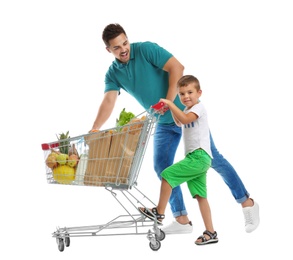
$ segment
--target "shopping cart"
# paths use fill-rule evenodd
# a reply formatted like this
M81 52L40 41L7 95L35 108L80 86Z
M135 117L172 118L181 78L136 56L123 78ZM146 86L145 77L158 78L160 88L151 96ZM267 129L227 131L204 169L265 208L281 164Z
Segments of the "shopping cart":
M142 215L138 210L139 206L147 207L143 204L150 204L155 205L148 197L137 188L137 180L149 139L154 131L157 119L154 112L159 107L154 105L154 108L137 116L135 122L126 125L118 129L114 128L108 129L70 138L42 144L42 149L44 153L47 182L51 184L92 186L102 187L110 193L125 211L126 215L120 215L106 223L101 225L58 228L52 235L56 239L59 251L63 251L65 247L70 246L70 237L95 236L132 235L141 235L145 234L149 242L150 248L155 251L159 250L161 246L161 241L165 238L165 234L160 228L160 224ZM122 198L127 201L127 207L122 200ZM76 163L76 157L79 157Z

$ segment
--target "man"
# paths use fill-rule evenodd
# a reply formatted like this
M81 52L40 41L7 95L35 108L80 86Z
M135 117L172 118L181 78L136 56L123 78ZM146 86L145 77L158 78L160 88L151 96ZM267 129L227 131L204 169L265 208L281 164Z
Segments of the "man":
M106 46L106 50L114 55L115 59L107 71L105 78L105 86L104 97L100 105L92 130L100 129L110 116L112 112L121 89L133 96L146 110L163 98L173 101L179 108L183 110L183 106L178 98L176 86L178 80L183 76L184 66L169 52L155 43L149 42L139 42L130 44L125 31L119 24L110 24L104 28L102 37ZM258 204L251 199L242 182L236 172L226 159L217 151L211 136L211 148L213 157L212 166L223 178L225 182L229 187L236 201L242 205L245 219L245 228L247 232L251 232L256 229L259 223L259 209ZM181 128L176 125L169 110L160 116L154 137L154 168L159 178L162 171L169 166L173 164L175 155L181 136ZM192 225L188 218L180 186L172 189L172 194L169 201L173 215L176 220L169 225L162 229L166 234L183 233L188 233L192 232Z

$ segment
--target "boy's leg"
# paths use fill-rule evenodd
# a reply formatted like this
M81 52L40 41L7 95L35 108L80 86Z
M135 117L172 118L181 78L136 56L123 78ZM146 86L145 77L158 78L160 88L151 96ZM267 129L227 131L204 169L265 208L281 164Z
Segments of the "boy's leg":
M212 221L211 212L209 204L207 199L199 196L196 196L197 202L198 200L199 207L201 214L205 227L205 229L213 233L215 232Z
M159 123L156 127L156 131L154 135L154 168L160 180L161 178L161 172L165 169L173 164L175 156L181 137L182 132L180 127L174 125L159 125ZM172 193L169 200L170 207L174 217L177 220L173 222L169 226L164 229L165 233L188 233L192 232L192 226L186 223L190 222L188 218L187 213L184 202L182 193L180 185L172 190Z
M206 230L203 233L203 235L199 236L195 242L195 244L200 245L208 244L213 243L217 243L218 241L217 233L214 229L212 221L211 212L209 204L207 199L199 196L196 196L199 206L202 217L205 227Z
M220 154L216 148L211 134L210 133L211 147L212 154L213 156L212 165L211 167L220 174L224 181L228 186L232 194L237 202L242 204L245 221L245 228L247 232L251 232L257 228L259 224L259 208L257 203L250 199L250 195L247 191L243 183L235 170L231 164Z
M159 214L165 214L165 210L167 205L170 198L171 192L172 194L172 189L168 182L163 178L162 179L161 183L160 196L159 201L157 206L157 210Z

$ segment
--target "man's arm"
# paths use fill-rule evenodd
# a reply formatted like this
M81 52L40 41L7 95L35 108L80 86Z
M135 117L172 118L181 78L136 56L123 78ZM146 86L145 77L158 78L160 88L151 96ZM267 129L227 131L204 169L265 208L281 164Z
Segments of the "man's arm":
M118 91L109 91L104 94L104 97L101 103L95 120L91 131L94 130L99 130L102 126L109 118L113 110L117 99L118 93Z
M184 66L173 56L167 61L163 68L163 70L167 71L169 74L169 87L166 98L167 99L173 102L177 94L177 83L179 79L183 76Z

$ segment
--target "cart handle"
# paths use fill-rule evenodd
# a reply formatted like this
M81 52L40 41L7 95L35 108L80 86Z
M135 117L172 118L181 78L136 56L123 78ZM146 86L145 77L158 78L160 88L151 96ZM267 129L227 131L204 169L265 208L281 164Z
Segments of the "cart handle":
M47 144L49 143L44 143L40 146L42 146L42 150L48 150L54 148L59 147L59 143L55 143Z
M165 106L165 103L163 102L159 102L156 104L151 106L153 109L157 111L161 109ZM169 107L165 107L163 112L167 112L165 111L169 110Z

